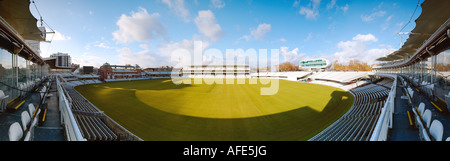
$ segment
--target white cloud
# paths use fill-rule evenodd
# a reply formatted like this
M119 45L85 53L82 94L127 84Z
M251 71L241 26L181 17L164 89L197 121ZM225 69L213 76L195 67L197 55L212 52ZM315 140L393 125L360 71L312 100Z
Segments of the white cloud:
M300 0L295 0L292 6L294 7L298 7L300 2Z
M387 17L383 24L381 24L381 28L383 31L387 29L390 25L389 21L391 20L393 16L392 15L388 17Z
M360 42L377 42L378 40L374 35L370 34L364 35L359 34L357 35L356 36L352 38L352 40Z
M185 39L181 41L177 42L173 42L161 44L157 45L157 49L151 49L147 44L143 44L139 45L141 50L136 52L127 47L116 50L119 54L118 57L119 63L124 64L137 64L143 67L156 67L165 65L174 66L178 66L182 67L187 65L191 65L193 58L194 51L205 51L210 44L210 42L206 40L201 40L195 37L192 39ZM203 56L201 62L202 63L206 63L214 61L214 57L207 56ZM202 44L195 44L196 41Z
M120 53L118 56L119 64L137 64L140 66L149 66L155 63L156 59L153 57L148 53L150 51L145 50L138 52L132 52L129 48L125 47L116 51Z
M101 48L109 49L111 49L114 48L110 46L103 42L99 42L101 43L94 45Z
M278 41L282 42L286 42L287 40L284 38L279 39Z
M343 10L344 14L349 8L349 5L347 4L344 6L339 8L342 10Z
M271 24L267 24L265 23L263 24L259 24L257 28L250 31L250 33L253 37L254 38L258 40L261 40L265 38L266 34L270 32L271 30Z
M244 35L242 36L237 40L242 40L243 39L247 41L248 41L252 38L248 35Z
M319 7L321 0L311 0L307 7L301 6L300 9L299 13L303 15L308 19L312 19L316 20L319 15Z
M307 37L308 38L304 39L305 42L309 41L312 37L312 33L310 32Z
M80 66L89 66L100 67L105 61L106 63L106 59L105 59L101 57L90 55L86 52L82 54L81 57L73 56L72 57L72 62L76 64L80 64Z
M224 4L226 3L222 1L224 0L211 0L211 2L214 8L221 8L225 7L226 4Z
M396 50L392 48L392 47L388 45L388 46L381 45L380 48L367 49L367 46L372 43L377 42L378 40L374 35L370 34L364 35L359 34L354 37L353 37L351 41L342 41L337 44L337 47L340 51L334 53L333 58L332 56L333 59L345 64L349 62L349 60L358 59L363 62L367 62L369 64L374 64L376 58L378 58L386 55Z
M302 14L306 15L305 17L308 19L316 19L318 15L319 15L318 10L310 9L312 8L301 7L299 13Z
M190 21L189 14L190 16L189 10L186 9L185 5L184 0L162 0L162 2L166 4L170 9L174 11L176 15L180 17L184 22L188 22Z
M244 35L240 37L237 41L238 42L240 40L244 40L248 41L253 38L254 39L259 40L263 40L265 37L267 33L271 32L271 24L262 23L264 24L259 24L257 28L255 29L250 28L250 34L248 35ZM283 38L278 41L280 41L284 42L287 41Z
M204 35L210 38L212 42L222 39L223 33L222 29L220 25L216 23L216 19L213 13L209 10L198 11L198 15L194 20L197 27L200 32Z
M58 31L56 29L54 34L53 37L53 38L52 40L56 41L67 40L71 40L71 37L69 36L64 35Z
M336 4L336 0L331 0L330 3L327 4L327 9L331 9L334 8L335 4Z
M140 7L138 12L131 11L131 16L129 16L122 14L116 24L119 28L119 30L113 32L113 40L116 40L117 42L124 43L136 41L149 41L154 39L159 36L167 39L166 31L166 27L161 24L158 20L160 16L159 13L154 13L150 15L146 9Z
M392 15L387 18L386 19L385 21L390 21L393 16Z
M307 55L303 53L298 53L300 49L296 48L292 50L290 52L288 47L281 46L283 47L280 47L280 56L281 54L284 58L285 63L286 62L290 62L296 64L298 64L300 60L301 60Z
M206 64L212 62L214 58L212 57L203 55L201 59L202 62L194 62L194 52L198 51L199 52L201 51L205 52L210 45L210 42L206 40L201 40L197 38L190 39L192 40L185 39L179 42L174 42L166 44L160 46L157 50L158 55L163 58L161 61L164 64L168 64L172 66L184 66L188 65L201 63Z
M375 18L382 17L387 13L384 11L378 11L376 12L375 12L369 15L361 15L361 19L366 22L373 21Z

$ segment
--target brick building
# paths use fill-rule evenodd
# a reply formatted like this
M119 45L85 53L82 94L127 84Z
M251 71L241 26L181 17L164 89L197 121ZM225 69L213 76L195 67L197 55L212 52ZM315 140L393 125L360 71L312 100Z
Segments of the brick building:
M105 81L103 80L110 79L122 79L141 78L142 76L142 70L138 65L134 66L128 65L130 64L124 65L110 65L109 63L105 63L98 69L98 73L100 76L100 80Z

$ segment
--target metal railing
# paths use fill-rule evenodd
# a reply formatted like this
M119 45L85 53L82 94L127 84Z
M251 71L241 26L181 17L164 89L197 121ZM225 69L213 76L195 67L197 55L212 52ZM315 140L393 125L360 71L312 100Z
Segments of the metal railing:
M67 97L68 95L62 86L61 81L60 82L61 77L59 75L55 75L56 83L57 81L58 99L58 106L61 112L61 124L65 127L66 139L66 140L71 141L88 141L84 138L83 138L82 134L73 114L71 108L71 103L69 103L70 98Z
M388 136L389 129L391 129L393 124L394 103L395 101L396 94L397 80L397 75L389 74L381 74L377 73L376 76L380 76L393 78L394 80L392 87L386 102L382 110L375 127L371 137L370 136L370 141L386 141Z

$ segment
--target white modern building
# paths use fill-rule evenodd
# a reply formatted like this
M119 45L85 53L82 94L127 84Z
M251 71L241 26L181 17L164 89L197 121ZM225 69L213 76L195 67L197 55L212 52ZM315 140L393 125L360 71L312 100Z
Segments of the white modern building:
M301 68L308 69L322 69L329 68L331 65L331 63L327 60L323 58L319 58L315 59L309 59L301 60L299 65Z
M184 68L183 69L183 75L188 78L250 78L250 69L249 65L192 65Z
M56 64L54 64L58 67L71 67L71 59L70 55L66 53L61 53L60 52L50 55L50 58L56 58Z

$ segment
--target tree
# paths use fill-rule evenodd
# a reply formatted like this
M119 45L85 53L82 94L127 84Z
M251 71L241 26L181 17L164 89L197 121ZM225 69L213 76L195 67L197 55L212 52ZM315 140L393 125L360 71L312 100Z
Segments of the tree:
M357 59L354 59L349 61L348 65L344 65L339 63L338 60L335 60L333 64L333 68L330 70L343 71L371 71L373 66L374 65L370 65L365 62L361 62Z
M285 62L281 64L279 64L278 68L280 72L291 71L297 71L299 70L299 66L297 65L295 65L289 62Z

